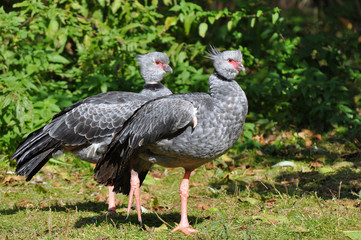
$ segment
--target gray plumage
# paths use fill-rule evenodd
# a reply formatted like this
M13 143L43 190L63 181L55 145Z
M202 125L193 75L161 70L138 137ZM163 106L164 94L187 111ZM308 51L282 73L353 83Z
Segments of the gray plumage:
M89 97L78 102L60 112L54 116L51 122L30 134L27 138L20 143L16 151L12 156L12 159L16 159L17 166L16 173L20 175L25 175L29 181L52 156L57 156L65 151L69 151L83 160L90 162L97 162L105 152L115 133L119 132L127 119L133 115L135 111L148 101L154 98L171 94L171 91L165 87L160 83L166 72L172 72L167 54L157 52L153 52L143 55L137 56L141 71L142 76L146 82L144 89L141 93L123 92L108 92Z
M142 183L150 167L155 164L167 167L183 167L187 171L191 171L199 166L220 156L232 147L242 133L248 109L247 99L245 93L234 79L238 74L240 70L244 72L242 55L240 51L225 51L221 53L215 49L211 49L209 57L214 61L215 72L209 78L210 93L175 94L151 101L139 108L136 113L129 118L122 129L113 139L109 149L103 159L98 162L95 171L95 179L99 182L114 185L115 190L126 194L129 193L129 182L128 178L130 169L136 170Z

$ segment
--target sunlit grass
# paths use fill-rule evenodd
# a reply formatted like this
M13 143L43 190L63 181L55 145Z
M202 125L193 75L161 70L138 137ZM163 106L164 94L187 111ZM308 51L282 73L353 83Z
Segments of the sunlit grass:
M92 179L93 168L90 164L65 156L47 165L29 182L24 182L23 178L12 174L15 168L3 165L1 169L0 202L0 239L7 239L120 239L279 239L346 239L344 231L361 230L361 202L359 197L361 174L361 169L356 157L352 158L344 158L345 150L333 155L332 150L338 151L336 144L324 147L327 154L302 157L282 156L271 156L261 150L246 151L238 155L229 155L200 167L190 179L191 184L188 211L190 223L201 232L188 237L180 233L170 234L171 229L180 221L180 202L178 189L183 173L183 169L167 169L154 166L141 189L142 206L149 212L143 213L143 227L138 226L137 218L133 209L129 220L124 219L127 197L118 193L117 198L119 216L106 217L101 215L107 210L107 187L99 185ZM293 162L295 166L271 167L275 164L285 160ZM312 165L313 160L322 159L322 165Z

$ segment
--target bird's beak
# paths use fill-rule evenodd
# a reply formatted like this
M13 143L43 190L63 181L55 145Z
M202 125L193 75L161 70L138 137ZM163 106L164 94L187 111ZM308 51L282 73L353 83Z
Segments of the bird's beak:
M245 68L242 63L239 62L236 68L238 71L242 71L245 75Z
M173 71L171 67L167 64L163 64L163 69L166 73L167 72L173 73Z

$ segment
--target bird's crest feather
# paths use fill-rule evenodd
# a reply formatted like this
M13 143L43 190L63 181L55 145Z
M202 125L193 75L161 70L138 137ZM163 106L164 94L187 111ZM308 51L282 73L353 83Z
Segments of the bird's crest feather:
M214 60L218 57L221 53L217 48L210 44L208 48L208 58Z

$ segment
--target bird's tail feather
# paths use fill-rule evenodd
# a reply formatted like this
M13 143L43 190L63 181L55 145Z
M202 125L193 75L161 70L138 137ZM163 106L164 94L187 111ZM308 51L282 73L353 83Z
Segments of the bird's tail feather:
M42 128L30 134L19 146L16 151L12 156L11 159L16 159L17 168L16 169L16 174L26 176L26 180L29 181L46 163L50 158L54 152L58 150L61 144L61 142L49 136L48 132Z

